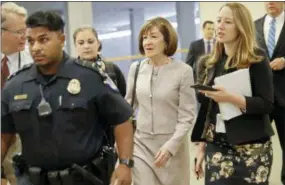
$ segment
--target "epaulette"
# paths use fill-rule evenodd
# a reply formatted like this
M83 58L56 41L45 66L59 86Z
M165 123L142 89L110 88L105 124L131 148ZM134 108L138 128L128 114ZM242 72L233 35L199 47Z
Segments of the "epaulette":
M78 59L74 61L74 62L79 65L90 69L94 71L95 71L100 74L103 80L104 84L108 85L114 90L118 91L117 87L108 75L105 70L105 65L103 61L102 60L98 60L94 62L90 61L89 61Z
M7 79L8 80L9 80L18 74L30 68L33 64L34 63L28 63L30 64L26 64L21 68L17 71L10 75Z

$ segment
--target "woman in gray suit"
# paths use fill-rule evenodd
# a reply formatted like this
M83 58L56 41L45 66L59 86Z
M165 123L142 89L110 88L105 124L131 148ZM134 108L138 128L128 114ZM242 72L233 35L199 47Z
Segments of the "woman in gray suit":
M171 58L177 48L177 35L174 29L166 19L162 18L155 18L146 22L141 29L139 36L139 51L147 58L140 62L136 89L134 89L134 78L137 64L137 61L131 65L128 77L126 100L130 103L132 100L133 90L135 90L134 107L138 108L137 123L137 128L134 140L134 159L135 165L133 171L133 181L134 185L186 185L190 183L189 177L190 173L187 135L192 123L195 121L195 112L196 106L195 91L189 87L194 84L192 68L183 62Z

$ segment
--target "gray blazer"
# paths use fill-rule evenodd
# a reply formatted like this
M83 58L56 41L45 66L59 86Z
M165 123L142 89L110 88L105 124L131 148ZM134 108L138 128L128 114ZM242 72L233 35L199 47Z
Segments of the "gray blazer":
M196 100L195 91L190 86L194 84L193 73L192 68L183 62L174 60L174 61L159 68L157 77L152 75L153 67L147 60L143 60L140 66L137 82L135 105L138 109L137 122L137 129L140 131L155 135L162 134L174 134L165 144L164 147L170 151L174 155L176 154L184 138L187 134L195 120L196 114ZM127 93L125 98L130 104L132 97L135 70L137 63L137 61L131 65L128 77L127 86Z

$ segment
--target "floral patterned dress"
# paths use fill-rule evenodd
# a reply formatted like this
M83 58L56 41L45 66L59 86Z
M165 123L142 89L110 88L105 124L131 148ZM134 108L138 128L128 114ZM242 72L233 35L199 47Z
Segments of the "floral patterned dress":
M239 145L230 146L230 145L223 143L212 143L208 142L206 152L206 164L205 168L206 174L205 180L207 185L257 185L255 184L264 185L268 185L268 179L271 171L271 167L273 158L273 152L271 142L267 141L268 142L262 143Z

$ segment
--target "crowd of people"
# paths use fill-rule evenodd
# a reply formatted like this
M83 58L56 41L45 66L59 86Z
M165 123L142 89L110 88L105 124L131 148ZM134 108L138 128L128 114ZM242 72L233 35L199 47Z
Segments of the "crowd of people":
M65 41L64 28L65 24L60 15L51 11L38 11L28 16L26 9L14 3L9 2L1 4L1 180L1 184L22 185L145 185L190 185L190 174L194 173L198 179L204 177L205 185L268 185L274 156L271 139L274 134L272 123L274 121L282 150L282 165L281 182L285 185L284 152L285 96L285 24L284 2L265 2L267 14L254 22L247 7L240 3L226 3L220 8L216 21L205 21L202 26L203 38L191 43L186 61L181 61L173 57L178 47L178 36L174 28L166 18L158 17L146 21L142 26L138 36L138 49L145 59L132 63L126 81L120 68L112 62L105 62L101 54L102 46L95 28L91 26L79 26L73 33L74 44L78 54L78 58L72 58L63 49ZM252 95L248 96L228 89L224 86L215 84L216 79L248 68ZM230 104L240 110L241 115L226 120L219 106L224 103ZM188 133L192 130L191 141L197 143L197 153L194 165L190 166L190 158L189 143ZM207 89L193 88L195 84Z

